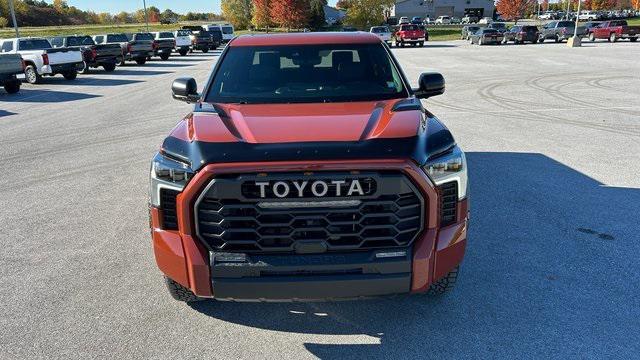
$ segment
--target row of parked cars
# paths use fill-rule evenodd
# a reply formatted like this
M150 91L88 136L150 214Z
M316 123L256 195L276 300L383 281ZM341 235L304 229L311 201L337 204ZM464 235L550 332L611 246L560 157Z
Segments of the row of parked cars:
M623 10L611 10L607 11L603 10L583 10L578 15L574 12L567 13L563 11L546 11L538 17L541 20L575 20L576 16L580 20L608 20L625 19L637 16L640 16L640 11L637 11L629 9Z
M218 48L222 43L231 39L233 35L233 28L229 25L223 25L228 29L224 35L222 25L205 25L203 26L183 26L180 30L172 31L100 34L96 35L70 35L50 37L31 37L0 39L0 84L9 93L19 92L22 81L34 84L40 83L43 77L61 75L68 80L74 80L79 73L89 73L92 69L101 68L108 72L114 71L117 66L122 66L130 62L142 65L155 58L167 61L174 52L185 57L189 52L198 51L206 52Z
M546 41L562 42L572 37L576 32L576 22L569 20L551 21L540 28L534 25L515 25L508 29L505 23L492 23L485 27L474 25L463 26L460 39L467 40L472 44L484 45L489 44L504 44L511 42L516 44L531 43L542 43ZM640 26L629 26L626 20L612 20L600 22L588 22L577 28L577 36L585 37L592 41L603 39L613 42L620 40L628 40L635 43L640 37Z

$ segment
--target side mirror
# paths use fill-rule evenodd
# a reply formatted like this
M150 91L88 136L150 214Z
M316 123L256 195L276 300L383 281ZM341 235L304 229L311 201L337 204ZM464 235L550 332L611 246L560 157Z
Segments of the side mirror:
M424 99L435 96L443 94L445 90L445 81L443 76L439 73L431 72L426 73L421 73L419 80L419 88L413 90L414 94L417 98Z
M194 78L179 78L174 80L172 84L172 95L174 99L182 101L189 103L194 103L200 101L200 96L197 91L197 84Z

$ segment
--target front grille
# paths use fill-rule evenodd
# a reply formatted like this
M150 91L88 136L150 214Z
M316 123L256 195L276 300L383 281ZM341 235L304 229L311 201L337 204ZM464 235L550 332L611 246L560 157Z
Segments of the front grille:
M168 230L178 230L177 219L176 196L180 193L174 190L164 189L160 189L160 205L162 212L162 228Z
M456 180L452 182L444 183L438 187L439 192L440 196L440 218L441 226L447 226L452 224L456 222L457 215L458 188Z
M376 189L372 194L359 197L327 198L268 199L271 205L275 200L280 204L292 201L290 206L267 206L259 200L245 197L242 190L246 190L246 176L214 180L196 203L196 221L198 237L212 250L255 252L288 252L295 251L297 243L323 243L328 251L361 250L379 248L407 246L417 237L423 226L424 202L420 194L407 178L400 174L376 174L363 177L375 179ZM347 178L351 175L331 174L337 178ZM307 205L313 200L313 206Z

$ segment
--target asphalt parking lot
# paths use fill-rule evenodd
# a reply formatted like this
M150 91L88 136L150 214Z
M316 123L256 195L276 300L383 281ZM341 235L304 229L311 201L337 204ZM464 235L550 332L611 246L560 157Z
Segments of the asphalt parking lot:
M147 194L149 161L167 132L191 107L171 99L170 82L178 76L194 76L202 86L219 52L152 62L143 67L127 66L111 74L99 72L68 82L59 77L46 79L42 86L25 85L19 95L0 94L0 242L0 359L51 358L342 358L634 358L640 350L640 241L640 60L639 44L599 42L571 50L562 44L472 46L465 42L429 42L425 47L392 50L413 82L423 70L441 71L447 80L447 94L426 101L427 106L449 126L468 155L471 181L471 225L469 243L457 289L443 297L406 296L353 302L281 304L203 302L191 306L174 301L167 292L153 258L147 223Z

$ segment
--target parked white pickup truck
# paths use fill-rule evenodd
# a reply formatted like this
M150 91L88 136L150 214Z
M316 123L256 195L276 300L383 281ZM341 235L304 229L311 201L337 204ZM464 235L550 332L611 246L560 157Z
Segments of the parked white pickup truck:
M3 86L7 93L13 94L18 92L22 82L15 76L18 74L22 74L24 70L22 58L19 54L0 54L0 86Z
M176 41L175 50L177 52L182 56L186 56L188 53L192 44L191 35L192 31L184 29L182 30L178 30L174 32L175 40Z
M49 41L43 38L15 38L2 40L1 50L5 53L9 53L20 54L25 62L24 78L31 84L35 84L41 81L43 76L54 76L58 74L62 74L66 80L74 80L77 76L77 72L83 68L83 60L81 52L77 49L71 49L63 48L53 49Z

